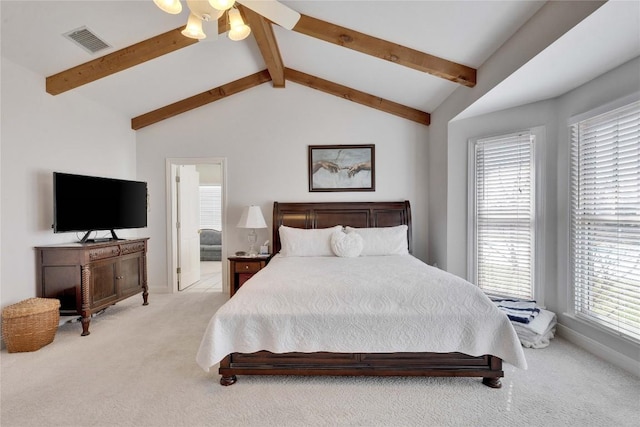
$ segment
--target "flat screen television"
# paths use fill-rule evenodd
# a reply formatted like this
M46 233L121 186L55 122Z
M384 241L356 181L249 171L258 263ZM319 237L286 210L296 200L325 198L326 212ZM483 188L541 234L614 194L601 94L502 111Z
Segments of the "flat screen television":
M147 183L145 182L54 172L53 177L54 211L54 218L53 229L55 233L70 232L85 232L82 243L89 241L119 239L113 230L120 229L142 228L147 226ZM107 230L111 232L111 238L89 240L90 233L101 230Z

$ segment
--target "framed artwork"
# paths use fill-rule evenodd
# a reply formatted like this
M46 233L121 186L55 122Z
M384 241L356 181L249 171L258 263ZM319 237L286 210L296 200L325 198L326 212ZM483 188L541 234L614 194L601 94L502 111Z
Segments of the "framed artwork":
M315 192L375 191L375 145L314 145L308 147L308 160L309 192Z

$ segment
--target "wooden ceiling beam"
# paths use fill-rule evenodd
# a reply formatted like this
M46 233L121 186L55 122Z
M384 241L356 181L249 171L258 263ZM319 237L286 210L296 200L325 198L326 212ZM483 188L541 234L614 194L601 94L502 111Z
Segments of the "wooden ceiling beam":
M228 19L226 14L223 14L218 20L218 35L220 35L228 32L230 28L229 25Z
M264 60L272 80L274 87L283 88L285 84L284 66L283 62L271 23L260 15L248 8L238 5L239 8L245 17L250 28L251 32L257 43L262 56Z
M303 34L434 75L471 87L476 84L476 70L472 68L443 59L308 16L303 15L293 30ZM110 75L196 43L197 40L185 37L180 33L184 27L180 27L56 74L46 78L46 92L56 95ZM272 76L275 87L282 87L285 81L284 74L284 67L272 26L268 20L246 8L242 8L244 15L249 22L268 69ZM225 34L229 29L226 14L218 20L218 34Z
M185 99L149 112L131 119L131 126L133 130L138 130L142 128L213 102L223 99L227 97L269 81L271 80L268 70L263 70L248 76L201 93Z
M93 60L53 75L46 78L46 92L51 94L56 95L121 71L191 45L199 41L182 35L181 30L185 27L180 27Z
M473 68L434 56L400 45L324 21L302 14L300 19L293 30L300 33L382 59L398 64L470 87L475 87L477 71Z
M46 92L51 94L56 95L127 69L172 52L196 44L198 40L185 37L180 33L185 27L180 27L111 53L104 56L53 75L46 78ZM227 32L229 27L225 14L218 21L218 34L223 34Z
M289 68L284 69L286 79L299 84L354 102L425 125L430 125L430 114L422 111L387 100ZM134 131L142 128L227 97L271 80L270 74L267 69L257 73L166 106L136 117L131 120L131 126Z
M425 125L430 125L430 114L413 108L409 107L378 97L341 85L286 67L285 72L286 79L299 84L327 93L376 109L419 123Z

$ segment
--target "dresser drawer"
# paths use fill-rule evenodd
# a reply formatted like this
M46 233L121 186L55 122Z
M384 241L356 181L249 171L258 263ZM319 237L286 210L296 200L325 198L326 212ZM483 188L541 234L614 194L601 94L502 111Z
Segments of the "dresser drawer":
M249 261L246 262L242 261L237 261L235 264L235 272L238 273L254 273L258 272L261 268L261 266L259 262L255 262Z

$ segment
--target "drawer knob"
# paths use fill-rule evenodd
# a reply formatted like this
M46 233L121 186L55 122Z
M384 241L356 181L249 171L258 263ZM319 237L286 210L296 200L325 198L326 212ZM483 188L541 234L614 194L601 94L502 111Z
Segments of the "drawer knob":
M245 269L249 269L249 266L247 265L245 265Z

